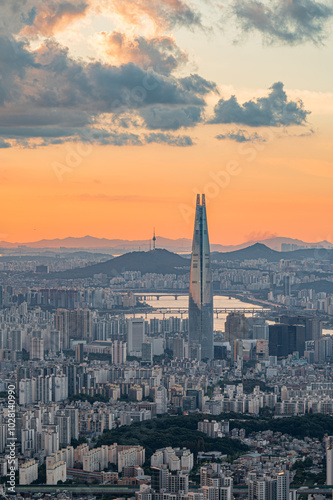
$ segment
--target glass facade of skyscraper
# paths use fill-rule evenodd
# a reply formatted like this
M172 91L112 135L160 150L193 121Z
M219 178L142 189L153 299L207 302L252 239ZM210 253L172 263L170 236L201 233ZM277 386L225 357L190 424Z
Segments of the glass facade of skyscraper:
M194 230L192 252L189 297L189 343L201 345L201 359L213 359L214 352L213 341L213 289L211 265L210 250L205 200L205 195L202 195L202 201L198 194L197 199Z

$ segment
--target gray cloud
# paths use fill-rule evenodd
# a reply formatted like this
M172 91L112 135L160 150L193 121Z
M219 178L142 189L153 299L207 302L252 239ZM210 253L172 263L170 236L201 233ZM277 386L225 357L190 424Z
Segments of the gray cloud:
M265 42L270 43L280 42L285 44L294 45L306 42L311 42L315 44L321 44L327 35L327 23L333 19L333 7L322 2L311 0L273 0L269 1L249 0L234 0L231 5L231 9L233 14L237 19L243 32L248 33L256 31L262 34Z
M153 143L164 144L172 146L183 147L193 146L194 144L192 138L188 136L175 136L167 134L159 133L151 133L151 134L144 136L147 144Z
M75 136L77 132L71 128L69 129L50 127L0 127L0 137L13 138L38 138L42 137L45 138L52 137L50 138L65 137L70 137Z
M218 93L217 87L215 83L207 80L197 74L191 74L190 76L182 78L179 81L182 86L186 91L191 92L195 92L196 94L205 95L214 92Z
M231 140L239 143L252 142L266 142L265 138L256 133L252 134L253 135L248 134L245 130L237 130L239 131L229 132L225 134L220 134L216 136L216 139L221 140Z
M12 147L11 146L8 142L4 141L1 138L0 140L0 149L4 149Z
M202 27L202 22L201 15L197 12L192 9L187 5L185 3L181 3L181 8L177 10L171 11L167 17L169 21L171 26L176 26L197 27Z
M104 145L124 146L125 145L134 145L138 146L143 144L142 138L139 135L131 133L122 133L118 131L112 131L96 129L91 129L91 130L81 135L78 140L82 142L90 142L95 144Z
M1 74L0 85L0 107L11 101L17 101L20 97L21 90L19 85L19 81L24 79L28 69L36 69L38 66L32 54L26 50L26 47L24 43L15 41L11 36L0 36L0 70Z
M31 71L20 84L29 92L22 93L22 101L26 104L29 100L35 107L71 108L76 107L82 111L84 109L96 112L112 112L123 106L130 109L136 109L150 105L162 104L171 105L205 105L202 95L208 93L204 86L205 79L201 79L196 88L194 81L190 89L182 79L178 80L174 77L158 74L153 71L146 71L131 62L118 67L107 65L97 62L87 64L70 58L66 49L49 40L34 56L34 66L30 64ZM22 53L26 60L32 55L26 51ZM6 67L12 67L12 61L6 61ZM207 87L211 84L206 82Z
M51 145L59 145L69 141L77 143L93 144L103 146L111 145L116 146L140 146L153 143L181 147L193 146L193 140L188 136L177 136L163 133L139 134L132 133L93 127L78 129L65 129L53 127L42 128L34 127L24 127L10 128L0 127L0 134L5 140L0 138L0 149L8 148L12 145L5 141L9 139L15 142L15 145L26 148L30 148L43 147Z
M197 106L192 106L172 109L167 107L162 107L152 107L142 110L140 114L144 120L145 127L152 130L177 130L183 127L186 128L195 126L202 121L202 108Z
M105 128L89 127L76 128L72 127L67 128L55 127L51 126L45 127L4 127L0 126L0 137L15 140L18 145L28 147L30 139L40 140L37 145L46 146L52 144L61 144L67 141L87 143L102 145L115 145L119 146L128 145L142 145L144 141L139 135L131 133L124 133L117 130L110 130ZM35 141L31 147L36 147Z
M67 127L84 127L93 123L93 119L88 113L74 110L53 109L49 109L48 113L45 113L45 109L41 108L35 109L27 109L20 107L11 106L9 109L1 110L0 117L0 130L3 126L9 130L12 127L37 127L58 126L66 128Z
M227 100L221 99L214 108L214 115L207 123L216 124L229 124L234 123L253 127L270 126L272 127L298 125L305 125L309 111L306 111L301 100L295 101L288 101L282 82L276 82L270 89L269 96L249 101L241 105L234 96Z
M136 116L141 113L148 129L176 130L181 127L190 127L201 121L202 110L205 105L204 96L215 86L197 75L181 79L168 75L159 74L151 70L145 70L132 62L118 67L96 62L87 63L72 59L69 55L67 49L48 39L36 52L30 52L27 46L5 36L0 38L0 69L2 76L0 83L0 106L2 110L0 117L0 136L20 140L21 145L25 145L30 138L61 142L61 138L71 138L82 137L83 133L102 122L109 122L110 126L109 139L103 138L104 142L117 143L120 132L114 130L114 121L121 122L121 117L130 117L131 126L137 126ZM120 143L126 143L125 136L120 138ZM131 137L131 143L138 139Z

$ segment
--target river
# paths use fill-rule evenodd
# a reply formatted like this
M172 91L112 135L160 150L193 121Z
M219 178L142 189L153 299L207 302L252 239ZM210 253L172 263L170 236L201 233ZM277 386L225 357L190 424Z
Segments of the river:
M158 301L156 297L151 300L146 300L146 303L155 308L171 308L175 309L179 308L183 309L188 307L188 295L179 295L177 300L169 294L159 294L160 296ZM258 309L258 313L263 308L261 307L250 303L244 302L232 297L224 296L214 296L214 308L252 309ZM224 331L224 327L227 315L221 313L218 318L214 314L214 331ZM154 318L163 319L163 313L157 313L153 312L146 315L148 320ZM176 316L180 317L182 315L173 313L174 314L164 314L165 317ZM188 317L187 313L183 314L183 318ZM252 316L252 312L245 316Z

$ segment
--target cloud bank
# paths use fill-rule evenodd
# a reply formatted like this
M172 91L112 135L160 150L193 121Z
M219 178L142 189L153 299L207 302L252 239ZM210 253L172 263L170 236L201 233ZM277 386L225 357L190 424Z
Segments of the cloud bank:
M187 135L177 135L177 131L211 123L219 124L232 123L253 127L303 125L309 113L300 101L288 101L282 82L274 84L268 96L240 104L235 96L227 100L220 99L210 120L206 121L207 98L211 94L218 94L217 85L200 75L186 73L186 66L189 61L188 53L178 46L170 31L177 26L201 30L203 26L202 17L189 0L47 0L13 0L6 2L0 1L0 149L16 146L35 147L72 141L88 142L109 145L139 145L155 143L184 147L194 145L193 140ZM233 13L243 24L247 32L265 25L268 33L276 23L274 16L287 16L301 23L308 34L330 17L330 9L309 0L283 0L277 13L262 2L233 0ZM95 14L107 16L116 21L120 19L120 28L95 35L104 51L105 60L73 58L68 48L57 42L57 33L65 30L76 21ZM220 140L229 139L241 142L258 139L255 135L249 136L239 131L218 136ZM294 24L284 24L283 29L291 29ZM124 23L130 28L124 32ZM258 24L253 29L254 18ZM297 36L304 36L297 29Z
M305 125L309 111L305 110L301 100L295 101L288 100L283 83L278 82L273 84L267 97L259 98L255 100L248 101L243 104L239 104L236 97L234 96L227 100L221 98L214 109L214 114L208 122L211 124L236 124L245 125L251 127L273 127L299 125Z
M132 62L118 66L107 65L97 61L89 63L71 58L67 49L50 40L45 41L38 50L31 52L26 44L0 36L0 63L3 76L0 82L0 104L3 108L0 118L0 137L16 140L23 145L23 140L53 137L59 141L74 137L84 137L84 129L102 125L104 130L110 129L110 138L114 140L113 117L128 113L134 117L141 115L148 129L176 130L181 127L192 127L199 121L205 104L205 96L214 85L207 81L194 75L188 79L159 74L152 70L145 70ZM158 117L158 109L165 111Z
M333 6L318 1L310 0L271 0L267 1L253 0L234 0L231 4L231 11L242 31L246 33L257 32L263 35L264 41L269 44L274 43L280 43L290 45L295 45L310 42L317 44L322 44L328 34L328 24L333 18Z
M220 134L216 136L216 139L221 140L230 140L234 141L238 143L255 142L266 142L266 139L262 136L256 133L252 134L253 135L249 134L244 130L240 130L236 131L230 132L224 134Z

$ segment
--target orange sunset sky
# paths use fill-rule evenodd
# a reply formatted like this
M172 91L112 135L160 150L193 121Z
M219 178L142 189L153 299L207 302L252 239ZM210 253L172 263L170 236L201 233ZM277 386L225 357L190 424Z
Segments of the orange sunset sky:
M0 241L22 242L87 235L109 238L150 239L154 226L158 235L171 238L191 237L196 192L206 192L211 243L231 244L277 235L312 241L333 240L332 219L333 146L332 141L333 111L332 72L333 40L331 35L333 14L331 2L288 0L233 0L220 2L175 0L40 1L28 0L16 10L14 0L10 6L0 6L1 20L6 19L0 31L1 54L0 107L0 146L1 212Z

